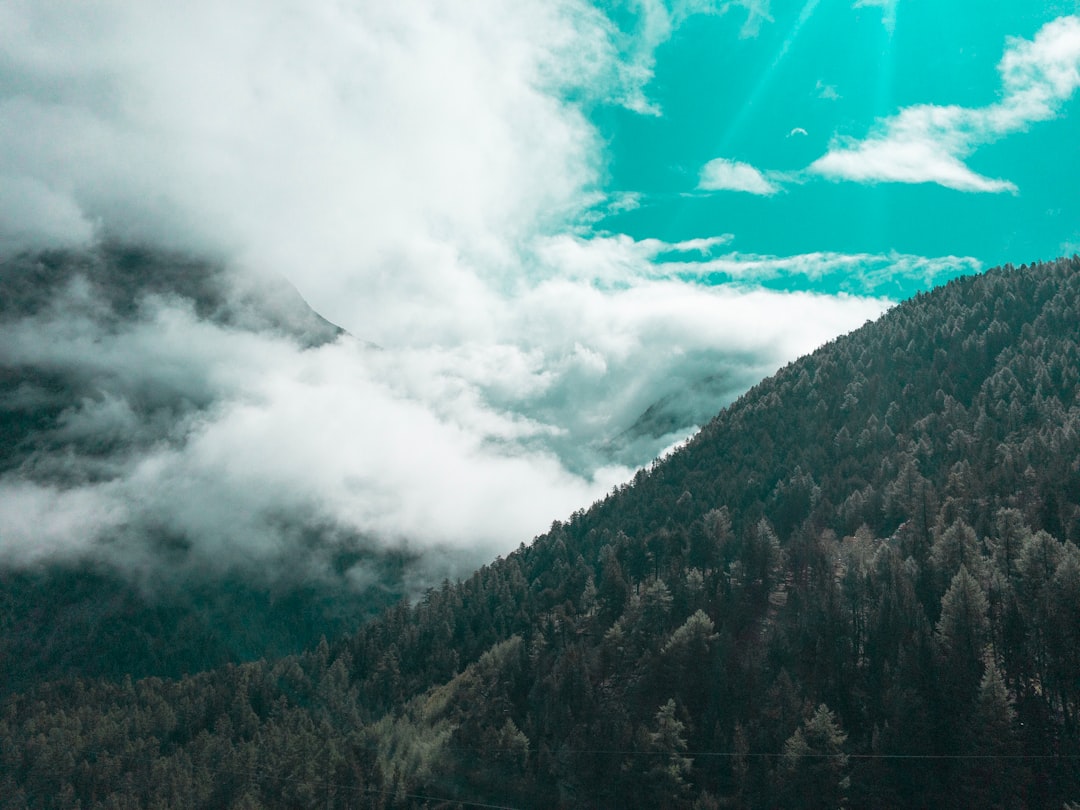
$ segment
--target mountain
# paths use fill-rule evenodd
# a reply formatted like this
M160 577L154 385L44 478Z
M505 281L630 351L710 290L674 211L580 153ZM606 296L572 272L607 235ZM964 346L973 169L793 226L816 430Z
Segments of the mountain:
M0 717L0 806L287 807L291 806L740 807L1058 807L1080 799L1080 296L1080 257L953 280L780 370L725 409L687 444L605 498L459 584L446 583L411 605L399 604L349 637L299 655L222 668L187 678L43 683L6 699Z
M465 529L428 526L415 515L426 499L407 492L439 451L417 422L434 415L452 447L477 472L476 452L460 439L462 414L439 414L440 394L431 414L419 413L410 380L439 374L398 368L389 352L359 340L315 313L292 286L281 278L157 248L109 241L92 249L25 253L0 261L0 606L0 693L64 676L179 675L221 665L293 652L347 634L381 609L448 576L461 577L494 552L469 550L484 543ZM599 449L568 440L544 445L558 430L521 445L550 474L553 454L585 492L597 465L635 465L731 400L743 379L717 374L657 403L614 441ZM417 452L409 470L388 473L405 442ZM558 422L550 412L508 415L514 421ZM388 416L403 427L393 445L379 434L394 435ZM496 421L509 417L501 406L484 406ZM513 449L491 452L513 468ZM443 489L436 472L429 486L437 497Z
M346 333L316 314L284 279L227 274L221 265L151 248L109 242L96 250L27 253L4 260L0 269L0 473L16 507L35 491L52 492L77 485L88 491L114 483L158 449L181 446L222 399L205 369L181 365L189 334L181 334L177 351L158 349L151 341L166 341L169 319L183 319L243 338L286 341L300 351L327 345ZM131 529L130 547L110 556L110 541L78 553L49 548L48 530L31 526L29 548L21 548L17 537L0 537L0 693L61 676L179 675L264 655L283 655L347 633L406 592L402 577L411 555L406 552L385 553L376 543L359 540L336 552L334 576L295 576L305 560L260 577L232 568L188 563L186 538L163 522ZM343 575L361 560L371 574L369 587L355 588ZM318 545L318 531L311 530L310 546ZM139 558L125 568L116 559Z

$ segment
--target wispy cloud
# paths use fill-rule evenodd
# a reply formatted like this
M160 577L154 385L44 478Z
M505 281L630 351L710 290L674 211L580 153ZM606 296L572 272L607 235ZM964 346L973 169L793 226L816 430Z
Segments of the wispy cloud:
M763 284L773 280L801 278L811 282L820 283L830 289L856 295L889 296L911 285L923 288L936 285L956 276L980 272L984 267L977 258L959 256L927 257L893 252L878 254L848 254L832 252L816 252L785 257L768 255L732 253L695 263L682 264L679 268L684 274L700 277L711 275L738 282Z
M986 177L971 169L964 161L980 146L1025 129L1028 125L1053 118L1080 85L1080 18L1067 15L1044 26L1032 40L1010 39L998 68L1002 82L1002 100L982 108L924 104L902 109L897 115L879 122L867 139L837 138L825 155L814 162L807 170L826 178L862 182L934 183L965 192L1016 192L1017 186L1007 179Z
M839 100L841 97L835 86L827 84L819 78L816 83L815 90L818 98L823 100L834 101Z
M701 171L697 188L704 191L738 191L763 196L771 196L781 191L781 186L774 182L764 173L750 164L723 158L717 158L708 162Z
M773 21L770 11L770 0L635 0L627 5L633 19L633 28L629 31L620 31L612 25L613 39L622 58L617 68L622 88L620 102L629 109L645 115L661 115L663 110L648 94L647 87L654 75L656 52L687 20L696 15L721 16L738 9L747 16L739 34L744 38L756 37L764 23Z
M732 0L732 2L721 4L725 7L740 7L745 10L746 20L741 30L741 34L744 38L757 36L763 23L774 21L770 11L770 0Z
M795 280L800 279L857 296L887 297L903 286L932 287L956 276L980 272L983 268L982 262L971 256L927 257L896 252L864 253L816 252L786 256L724 251L735 240L732 235L669 244L656 239L634 240L625 235L588 238L564 235L548 239L540 252L547 262L558 264L579 277L607 287L625 286L635 279L692 280L709 279L745 291L779 279Z

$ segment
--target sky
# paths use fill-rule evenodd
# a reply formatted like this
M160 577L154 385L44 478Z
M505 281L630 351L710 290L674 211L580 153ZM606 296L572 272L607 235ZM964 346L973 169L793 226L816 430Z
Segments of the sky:
M1077 87L1080 83L1080 2L917 0L628 0L475 0L469 3L258 0L165 2L13 0L0 6L0 260L47 248L91 249L106 241L132 242L219 261L238 287L258 289L286 277L314 309L353 336L314 349L278 334L206 321L175 297L150 296L127 325L103 324L86 287L69 287L44 312L0 325L0 361L5 367L58 369L87 379L90 393L64 413L71 435L108 435L117 449L104 467L76 449L33 460L0 477L0 557L19 562L100 551L105 541L137 558L140 538L161 525L188 540L195 555L266 566L315 524L331 534L376 536L388 546L448 552L453 574L510 549L608 492L762 377L922 289L1005 262L1018 264L1080 251ZM163 427L132 404L132 391L149 389L205 404ZM673 414L660 433L633 428L657 401Z
M639 208L608 220L607 227L633 235L680 240L716 231L716 223L734 235L730 247L737 252L792 255L828 250L846 254L896 252L907 255L973 257L983 266L1045 260L1076 251L1080 200L1069 191L1080 177L1075 107L1078 5L1074 2L927 3L914 1L788 2L777 0L723 13L690 15L654 53L652 116L611 108L600 125L612 144L608 183L639 195ZM920 278L891 291L906 296L924 283ZM659 159L640 159L648 151Z

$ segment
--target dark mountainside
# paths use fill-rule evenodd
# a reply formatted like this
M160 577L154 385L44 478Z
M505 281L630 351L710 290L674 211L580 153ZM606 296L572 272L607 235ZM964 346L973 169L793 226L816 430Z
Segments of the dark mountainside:
M0 807L552 807L1062 807L1080 797L1080 257L954 280L779 371L724 411L685 447L597 504L461 583L431 591L413 606L397 605L347 639L295 656L223 668L180 680L45 682L5 700L0 718Z
M389 554L355 544L336 561L341 572L361 560L374 572L375 586L358 592L340 581L279 577L259 581L246 571L184 571L185 540L164 528L141 539L160 560L140 579L95 554L16 564L5 558L4 538L0 538L0 694L64 676L178 675L266 655L284 655L315 645L321 636L336 637L350 632L405 593L401 580L409 555ZM107 244L95 251L57 251L21 255L0 263L0 329L36 321L77 331L89 345L148 321L159 301L208 323L246 333L282 336L303 348L319 347L338 338L344 331L318 316L286 281L260 277L257 285L239 286L214 263L138 246ZM137 369L86 368L74 359L47 356L29 363L0 341L0 474L44 485L110 481L135 452L183 442L180 426L195 422L216 404L213 393L196 375L165 369L164 383ZM131 418L84 432L72 428L79 415L110 401L124 404ZM40 329L35 339L44 342L50 330Z

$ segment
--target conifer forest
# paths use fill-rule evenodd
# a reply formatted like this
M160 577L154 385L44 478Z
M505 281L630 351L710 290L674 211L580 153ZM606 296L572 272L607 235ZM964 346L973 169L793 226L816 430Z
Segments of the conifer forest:
M1080 806L1080 261L1075 257L964 276L899 304L881 317L782 368L722 411L693 438L603 498L465 579L369 609L373 617L328 624L318 617L337 615L325 602L302 629L304 650L253 654L246 663L201 661L198 633L184 638L184 657L152 658L152 647L128 644L129 657L88 665L99 631L35 601L31 574L4 574L0 724L0 808L571 808L1060 808ZM136 605L123 633L132 639L187 625ZM92 650L85 659L63 651L77 636ZM51 635L61 647L43 649L33 641Z

